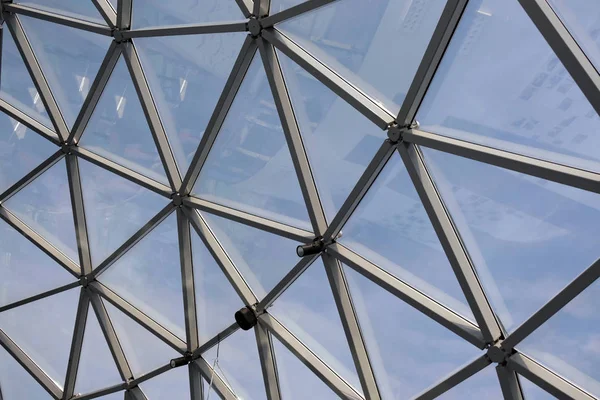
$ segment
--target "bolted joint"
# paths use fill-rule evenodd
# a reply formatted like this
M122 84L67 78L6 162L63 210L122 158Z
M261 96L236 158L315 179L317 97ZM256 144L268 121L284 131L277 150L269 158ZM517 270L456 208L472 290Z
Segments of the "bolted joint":
M255 17L251 17L248 22L247 24L248 30L251 36L255 37L259 36L262 30L262 26L259 20Z
M491 362L502 365L505 365L508 360L510 353L503 349L501 347L499 343L490 346L487 351L487 356Z
M415 120L412 124L409 124L400 126L395 123L389 126L387 132L389 140L393 143L400 143L403 139L403 135L407 130L416 129L420 128L419 122Z
M184 356L170 360L170 364L171 368L175 368L187 365L192 362L193 358L191 353L186 353Z
M123 34L124 33L120 30L115 28L115 29L112 30L112 35L116 43L121 43L124 41L125 41Z
M179 193L173 193L171 196L172 201L174 205L174 206L178 207L182 206L183 202L182 197Z
M321 252L325 249L325 244L322 238L317 238L311 243L298 246L296 250L298 257L302 257L309 256L317 254Z
M63 154L71 154L72 150L72 146L66 143L62 143L64 144L61 144L61 150Z
M87 288L89 284L90 280L87 276L81 276L79 280L81 285L83 288Z
M254 310L250 307L244 307L235 313L234 317L239 327L244 330L247 331L251 329L258 323L258 319L256 314Z

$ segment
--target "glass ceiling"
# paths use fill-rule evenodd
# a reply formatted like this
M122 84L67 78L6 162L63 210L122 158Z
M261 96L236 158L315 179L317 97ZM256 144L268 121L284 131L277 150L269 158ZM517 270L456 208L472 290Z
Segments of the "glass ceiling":
M2 0L0 84L0 400L144 400L465 399L600 399L600 318L598 314L600 259L600 116L600 3L582 0L244 0Z

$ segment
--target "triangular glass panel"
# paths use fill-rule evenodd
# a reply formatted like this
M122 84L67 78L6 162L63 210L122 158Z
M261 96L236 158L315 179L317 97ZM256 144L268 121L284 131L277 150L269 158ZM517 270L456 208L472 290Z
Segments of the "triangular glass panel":
M169 363L171 359L180 357L180 354L159 339L150 332L109 303L104 301L105 306L124 352L128 363L135 378L136 377Z
M187 1L179 3L174 8L171 4L149 0L135 0L133 3L133 19L132 24L134 28L143 28L153 26L165 26L208 23L223 21L241 20L245 18L235 0L217 0Z
M519 376L519 380L524 400L555 400L556 398L545 391L527 379L522 376Z
M80 160L79 164L85 211L92 261L95 267L113 252L143 226L163 208L168 204L169 200L134 183L95 165L86 161Z
M57 149L51 142L43 138L35 132L27 128L26 126L3 113L0 113L0 139L2 142L2 149L0 165L3 167L0 171L0 193L2 193L53 154Z
M284 10L300 4L305 2L308 0L271 0L270 3L270 15L273 15Z
M121 57L117 63L80 141L80 145L98 154L151 178L164 183L168 183L160 157L157 150L135 88L123 57Z
M280 388L283 400L322 399L322 400L339 399L337 395L292 353L280 342L276 338L272 336L273 348L275 355Z
M96 398L99 400L123 400L124 398L124 392L116 392L118 393L113 393L103 396Z
M210 382L205 380L206 379L202 379L202 381L203 393L207 400L208 399L218 399L220 398L218 394L214 391L213 387Z
M185 339L184 311L178 238L176 218L174 212L144 237L104 272L98 276L98 280L150 317L181 338Z
M375 125L289 58L279 52L279 58L286 80L289 93L313 173L326 214L331 221L344 202L376 152L387 137L384 131ZM344 129L339 128L344 124Z
M239 52L246 35L242 33L227 33L166 37L146 38L134 39L151 90L172 149L180 170L185 174L193 157Z
M94 5L90 0L83 1L79 0L16 0L13 2L43 10L75 18L82 19L101 24L105 24L105 22Z
M121 378L97 318L91 305L90 304L88 312L80 358L77 374L75 389L75 393L88 393L99 389L117 384L121 382Z
M72 289L4 312L0 314L0 328L59 386L63 386L70 351L77 306L80 290Z
M188 369L187 367L178 367L170 370L140 384L140 387L149 400L178 399L190 399L190 385Z
M268 311L280 321L319 357L357 390L361 392L361 387L354 363L335 302L323 262L320 258L312 264L273 304Z
M258 215L296 226L310 228L308 215L282 127L270 89L260 56L255 56L212 148L193 191L204 198Z
M110 38L82 30L29 17L19 16L21 23L54 97L68 126L72 126L80 110L110 45ZM94 7L89 1L90 7Z
M496 371L494 366L487 366L484 370L480 371L475 374L435 399L446 400L478 399L499 400L505 399L504 398L499 382Z
M70 192L65 161L63 158L18 192L3 203L4 207L10 211L74 261L79 262L78 254Z
M298 243L286 238L214 215L207 213L202 214L212 231L246 281L250 286L259 299L265 296L285 275L291 269L300 261L295 251Z
M13 228L4 222L0 222L0 264L0 307L32 296L72 282L74 277Z
M600 202L597 194L569 187L430 149L423 149L426 163L476 268L479 276L491 302L507 330L513 330L594 261L598 256L596 238L600 233Z
M2 56L0 72L0 98L1 98L20 110L38 121L48 127L52 127L52 124L48 116L42 100L33 82L26 66L22 58L11 34L9 29L2 29Z
M393 113L397 113L406 95L446 3L444 0L423 1L385 0L370 2L362 0L346 0L342 2L334 2L276 25L283 32L316 57ZM403 51L390 51L392 47Z
M410 398L428 388L479 355L481 351L475 347L380 287L349 268L345 268L354 304L374 372L383 398Z
M596 140L596 134L600 129L600 118L517 0L504 1L484 0L469 3L417 116L423 130L570 166L600 172L600 148ZM598 15L589 10L590 19ZM512 57L504 57L508 50Z
M266 399L264 382L261 371L261 366L257 346L256 336L253 330L248 331L238 330L214 347L202 355L208 364L214 366L215 372L229 386L239 399L250 400Z
M199 338L201 344L211 339L234 322L234 313L244 305L203 242L194 232L192 236L192 250L194 273L196 308Z
M34 379L26 370L22 368L14 358L0 346L0 397L4 400L17 400L21 399L38 400L51 400L52 398Z
M402 280L468 318L473 318L452 268L409 176L398 153L393 155L343 229L340 242L365 258Z

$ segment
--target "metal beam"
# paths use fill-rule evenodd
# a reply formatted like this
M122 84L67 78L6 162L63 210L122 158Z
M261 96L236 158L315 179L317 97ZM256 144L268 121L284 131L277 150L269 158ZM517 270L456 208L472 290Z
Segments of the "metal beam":
M412 124L418 109L440 64L444 54L449 44L469 0L448 0L432 36L405 98L403 102L397 118L397 122L400 126L404 126Z
M551 7L546 0L518 0L525 11L529 16L545 39L597 113L600 115L600 76L594 66L572 36Z
M83 198L83 190L81 184L80 172L77 157L69 152L66 157L67 172L72 209L73 216L81 270L82 274L86 275L92 272L92 265L90 248L87 229L85 210Z
M489 147L418 130L410 130L403 134L404 141L412 143L453 154L470 159L525 174L592 192L600 193L600 174L550 162Z
M27 239L60 265L72 275L79 279L81 273L80 268L76 263L47 241L40 235L20 220L5 208L0 206L0 218L10 225Z
M409 285L393 276L379 267L339 244L336 243L328 247L327 252L337 258L343 263L397 297L427 316L431 318L453 332L482 350L486 344L480 329L471 322Z
M271 15L261 20L261 25L263 28L267 28L284 21L295 17L301 14L309 12L321 7L329 4L338 0L309 0L288 8L282 11Z
M502 365L498 365L496 368L496 371L499 381L503 395L505 400L524 400L517 374L513 371Z
M122 33L124 39L164 36L173 36L223 33L238 32L244 32L248 30L246 21L235 21L233 22L220 23L214 22L215 23L196 24L169 26L165 26L150 28L138 29L126 31Z
M308 214L315 234L322 236L327 228L327 222L316 186L311 168L294 112L280 65L274 47L261 38L258 43L262 60L282 126L296 174L304 199Z
M419 395L415 397L415 400L428 400L435 399L485 368L492 363L486 355L482 355L449 376L427 389Z
M27 38L20 22L15 14L10 14L5 22L9 29L36 88L48 114L49 118L52 123L56 133L62 142L66 141L69 135L67 126L40 66L34 54L31 46Z
M291 40L277 30L272 28L262 30L262 37L272 44L283 53L306 70L344 100L382 129L385 129L395 121L395 117L368 96L328 67L323 64Z
M559 399L570 400L592 400L595 398L575 386L563 378L557 375L526 356L517 352L508 359L508 368L518 373L549 393Z
M474 267L437 189L427 169L420 150L413 144L403 143L397 147L408 172L451 265L468 303L480 328L486 343L493 343L504 334L486 297L483 288L476 275Z
M191 368L195 368L204 378L207 382L212 383L211 389L215 391L222 399L227 400L238 400L238 398L222 379L212 368L204 359L200 358L191 364Z
M257 302L257 298L243 277L237 269L213 233L208 225L200 215L195 210L184 208L185 213L197 233L241 299L247 306L253 305Z
M175 193L181 185L181 179L175 159L170 147L166 133L163 126L139 59L138 54L132 42L125 42L123 51L125 59L149 127L151 132L171 188Z
M260 18L268 15L270 10L270 6L271 0L254 0L253 8L253 12L252 13L255 17Z
M22 306L33 302L74 288L80 286L80 281L78 280L73 282L29 297L4 305L0 307L0 313Z
M130 389L134 387L163 373L174 368L168 363L161 366L138 377L137 377L129 382L128 387Z
M50 141L56 145L60 145L61 141L55 132L10 104L6 101L0 98L0 110L10 117L28 128L45 139Z
M22 15L62 25L77 29L83 30L106 36L112 36L112 30L107 26L89 21L43 10L34 7L13 3L3 3L4 11Z
M180 207L176 211L177 217L178 237L181 268L181 274L183 298L185 326L186 334L187 350L191 352L199 346L196 306L194 274L192 256L192 250L190 228L188 221Z
M253 1L251 0L236 0L236 2L245 18L249 18L251 16L253 9Z
M501 347L506 350L511 350L538 328L567 305L571 301L597 280L600 276L600 258L572 281L529 318L518 327L502 342Z
M127 383L123 382L118 384L113 385L81 395L78 394L70 399L74 400L89 400L101 397L127 389Z
M267 312L259 316L259 323L269 330L283 344L307 367L316 375L332 390L339 396L344 399L350 399L354 400L363 399L361 395L309 349L297 338L290 332L278 321Z
M235 322L229 326L224 329L207 341L202 344L201 346L194 350L192 354L192 358L198 358L204 353L221 342L234 333L240 329L238 324Z
M116 25L117 29L122 31L130 29L131 25L132 13L132 0L118 0L117 7L117 14Z
M271 338L268 332L264 326L257 324L254 329L257 343L265 389L268 400L281 400L281 395L279 385L278 375Z
M88 287L97 294L101 296L150 332L165 343L183 355L187 351L187 347L185 343L175 335L158 323L105 286L98 282L93 282Z
M110 46L86 97L81 109L74 123L68 139L68 144L77 144L80 140L95 109L98 103L122 51L122 47L113 40ZM106 0L97 0L101 2Z
M338 260L323 252L322 256L323 262L342 324L354 362L356 369L364 394L367 399L376 400L381 398L364 339L350 294L349 287L342 267Z
M130 389L129 388L125 394L125 398L128 400L148 400L148 399L141 389L140 390L139 386L135 386Z
M73 396L79 365L81 353L85 332L90 300L86 288L81 288L74 327L71 346L64 387L63 400L68 400Z
M189 167L179 191L182 196L186 195L190 193L196 181L214 143L218 134L244 78L257 49L256 41L249 35L244 42L223 90L203 135L198 148Z
M116 26L116 12L112 6L109 0L92 0L92 2L107 24L113 30Z
M192 366L194 364L188 364L188 371L190 386L190 394L192 400L204 400L205 396L203 388L203 379L199 369Z

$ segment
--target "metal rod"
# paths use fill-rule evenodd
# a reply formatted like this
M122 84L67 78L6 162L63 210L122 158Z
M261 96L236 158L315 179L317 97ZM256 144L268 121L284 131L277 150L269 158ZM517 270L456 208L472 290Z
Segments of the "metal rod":
M235 32L244 32L248 30L246 21L235 21L235 22L180 25L161 27L129 30L122 33L124 39L164 36L174 36L206 34L226 33Z
M212 338L204 343L199 347L192 352L192 358L197 358L220 342L221 342L234 333L239 329L239 325L235 322L224 329Z
M15 302L10 303L0 307L0 313L37 301L45 298L74 288L80 286L80 281L78 280L71 283L40 293Z

